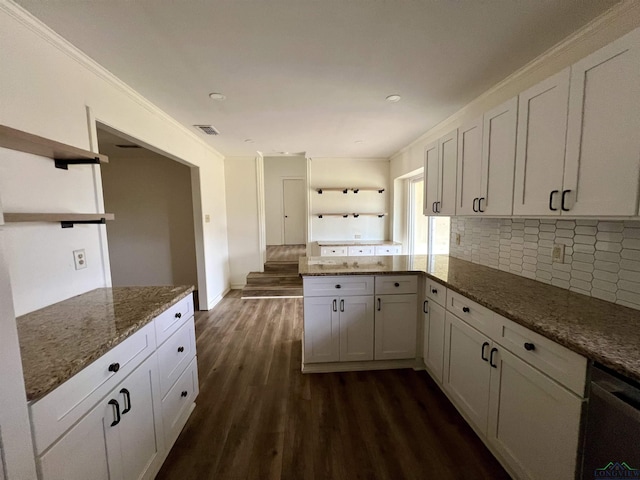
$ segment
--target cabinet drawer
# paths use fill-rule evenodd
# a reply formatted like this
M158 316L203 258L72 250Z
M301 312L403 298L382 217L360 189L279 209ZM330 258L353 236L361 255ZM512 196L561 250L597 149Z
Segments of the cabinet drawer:
M348 254L348 250L346 246L335 246L331 247L321 247L320 255L323 256L347 256Z
M446 309L473 327L490 337L495 338L499 329L499 323L494 319L495 315L492 311L473 301L449 289L447 291L447 305Z
M373 295L374 289L374 276L354 275L352 276L327 276L310 278L305 276L303 279L303 286L304 296L337 296L360 295Z
M565 386L580 396L584 398L586 381L587 359L557 343L532 331L527 328L496 314L496 318L499 323L499 335L494 339L505 348L526 362L538 369Z
M158 349L158 358L160 374L161 396L163 398L188 365L196 353L194 320L192 316Z
M442 306L446 306L447 288L437 282L427 278L425 284L425 291L426 297L430 300L435 302Z
M402 275L388 276L375 276L375 295L386 294L408 294L417 293L417 276L413 275Z
M154 352L156 345L153 321L145 326L41 399L29 406L36 452L40 454L96 404L150 355ZM110 365L118 364L117 372L109 371Z
M162 415L165 434L165 445L168 450L175 441L187 420L190 412L191 407L199 391L197 367L197 358L193 358L191 362L167 394L162 401Z
M156 337L158 346L168 339L183 323L186 318L193 315L194 311L193 298L191 294L186 297L167 309L155 319Z
M390 255L397 255L401 254L402 250L401 245L381 245L375 247L375 255L381 255L379 256Z
M348 246L348 256L369 256L374 255L375 250L373 246Z

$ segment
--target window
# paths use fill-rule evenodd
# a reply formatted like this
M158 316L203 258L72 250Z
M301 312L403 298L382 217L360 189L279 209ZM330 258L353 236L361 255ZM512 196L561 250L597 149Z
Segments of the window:
M429 217L423 215L424 195L424 177L421 175L407 180L408 204L408 217L407 221L408 233L408 253L412 255L437 254L449 254L450 217Z

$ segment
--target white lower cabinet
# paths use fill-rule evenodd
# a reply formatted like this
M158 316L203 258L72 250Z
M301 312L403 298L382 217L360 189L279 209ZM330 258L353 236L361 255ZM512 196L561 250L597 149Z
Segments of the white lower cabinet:
M376 295L375 328L375 348L374 359L379 360L406 359L416 357L416 334L417 298L415 293L402 295Z
M574 478L578 448L580 418L583 400L503 348L494 355L493 363L497 366L492 368L487 439L512 468L520 479L556 479L561 480Z
M162 343L156 351L155 336L160 332L165 332L163 319L168 318L165 312L110 351L50 393L30 406L31 419L41 480L144 480L154 478L167 454L191 413L198 388L193 314L183 317L181 312L193 312L192 297L187 297L171 307L170 317L178 320L170 333L157 336Z
M496 314L491 320L496 325L482 324L490 332L504 332L503 336L489 336L447 310L445 317L444 349L445 353L443 389L461 413L469 422L515 478L533 480L574 479L577 459L581 412L585 400L576 385L584 384L586 376L586 359L535 333L535 343L522 332L524 328ZM569 385L563 383L563 371L570 368L579 379ZM453 292L460 303L465 298ZM499 342L507 339L508 349ZM558 377L548 376L554 372L561 372Z
M427 308L428 309L425 315L425 321L423 345L423 356L426 368L430 371L437 381L443 382L444 352L445 316L445 309L432 301Z
M156 357L150 357L110 393L64 436L40 457L40 465L43 478L49 480L61 480L112 479L133 480L151 478L156 473L164 447L162 435L155 434L162 431L162 427L153 414L159 407Z

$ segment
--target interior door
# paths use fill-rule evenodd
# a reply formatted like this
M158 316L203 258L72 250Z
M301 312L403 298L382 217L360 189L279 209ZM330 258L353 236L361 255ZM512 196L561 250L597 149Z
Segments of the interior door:
M284 217L283 221L284 235L284 245L299 245L305 243L305 220L306 216L305 183L304 179L283 179L283 207Z

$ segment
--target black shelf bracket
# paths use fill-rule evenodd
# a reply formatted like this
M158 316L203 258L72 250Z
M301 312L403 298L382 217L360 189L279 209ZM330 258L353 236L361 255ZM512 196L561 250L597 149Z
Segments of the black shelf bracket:
M347 194L348 193L348 189L346 187L342 192L343 194Z
M78 165L95 164L99 164L100 162L99 158L92 159L54 159L55 168L67 170L69 165Z
M382 193L386 190L384 189L379 189L378 192L379 193L381 194Z
M385 216L383 215L378 215L378 218L382 218Z
M320 194L324 193L323 192L323 190L321 189L317 189L317 193Z
M321 215L318 215L318 218L321 218L319 219L323 218L323 215L319 214Z
M101 219L91 220L77 220L61 221L60 223L62 228L73 228L74 224L106 224L106 219L104 218L99 218Z
M348 214L345 214L341 216L344 218L348 218Z
M353 214L354 218L357 218L361 215L359 214L355 213Z
M355 194L359 193L359 188L354 188L353 191L354 195Z

